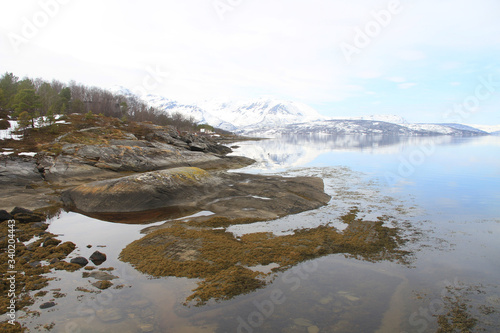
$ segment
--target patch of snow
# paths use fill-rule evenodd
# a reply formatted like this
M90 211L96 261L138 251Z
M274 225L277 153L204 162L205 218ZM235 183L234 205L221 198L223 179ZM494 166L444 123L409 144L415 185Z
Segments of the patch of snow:
M19 135L13 134L13 131L15 131L18 125L18 123L17 121L9 120L10 126L10 128L4 130L0 130L0 140L11 139L17 140L21 140L22 139L22 135Z
M22 156L30 156L32 157L36 155L38 153L34 152L22 152L17 155Z
M273 199L266 197L262 197L253 195L250 197L263 200L271 200Z

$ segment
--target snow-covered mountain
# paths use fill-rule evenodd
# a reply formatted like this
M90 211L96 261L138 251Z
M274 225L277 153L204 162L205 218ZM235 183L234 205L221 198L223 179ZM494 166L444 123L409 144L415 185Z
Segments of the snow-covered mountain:
M464 136L485 135L486 133L476 129L471 130L461 129L435 124L397 124L380 121L364 120L326 120L302 123L290 124L279 127L271 127L251 129L245 129L241 132L248 135L272 137L283 135L311 135L315 134L334 135L366 135L419 136L449 135L458 136Z
M476 132L480 134L485 134L489 133L485 131L478 128L467 125L454 123L441 123L435 125L441 125L445 127L448 127L459 130L466 131Z
M142 98L150 105L171 114L175 113L179 113L187 117L192 117L199 123L203 123L211 125L215 127L230 131L233 131L237 129L235 125L214 114L195 104L184 104L161 96L151 95L147 95Z
M416 131L433 133L433 135L454 135L458 136L471 135L486 135L487 133L478 129L469 126L458 124L408 124L402 125L412 130L416 130Z
M205 123L215 127L245 135L266 136L277 136L289 134L326 134L399 135L419 136L440 135L467 136L489 134L481 129L466 125L456 124L410 124L402 117L395 115L374 115L358 117L338 117L334 119L329 119L303 103L267 98L245 101L225 101L209 100L184 103L161 96L149 94L139 97L148 104L170 114L179 113L187 117L191 117L200 123ZM113 92L128 96L134 96L130 90L119 86L112 87Z
M492 134L495 132L500 132L500 125L481 125L471 124L467 124L467 126L481 130Z
M179 102L162 96L149 94L139 97L150 105L171 114L175 113L179 113L187 117L193 117L198 123L205 123L226 130L232 131L241 130L245 128L258 128L272 126L281 126L293 123L314 121L326 118L314 109L302 103L268 98L264 98L247 101L228 101L208 100L186 103ZM127 96L133 96L132 91L120 86L114 86L110 89L115 93Z
M196 121L209 124L216 127L232 131L240 130L244 128L249 128L273 126L281 126L292 123L312 121L325 118L312 108L304 104L296 102L273 99L262 99L240 102L205 101L193 103L188 105L179 103L160 96L150 95L143 97L148 104L163 110L174 113L177 112L187 116L192 116Z

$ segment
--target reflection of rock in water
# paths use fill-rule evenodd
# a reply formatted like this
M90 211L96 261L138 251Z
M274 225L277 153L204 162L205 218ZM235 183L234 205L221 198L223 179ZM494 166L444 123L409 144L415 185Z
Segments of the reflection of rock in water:
M457 138L449 136L426 137L410 136L378 135L305 135L295 134L293 135L284 135L274 139L258 141L251 144L242 144L234 154L249 157L257 161L257 164L252 166L267 169L289 168L298 165L303 165L315 159L322 154L328 153L334 151L360 151L373 154L401 153L407 146L430 147L447 144L452 144L459 142Z
M271 233L256 233L243 235L239 239L224 230L202 229L194 229L179 225L157 230L128 245L121 253L121 259L134 265L139 271L155 276L172 276L202 279L192 295L187 298L187 302L194 301L196 305L203 305L211 299L225 300L253 291L266 285L269 280L269 275L252 268L258 265L278 264L272 272L284 271L303 261L335 253L342 253L362 260L373 261L387 260L407 264L409 253L399 248L406 241L399 236L399 229L383 226L383 221L363 221L357 218L358 209L354 208L341 219L349 226L342 232L330 226L321 226L316 228L297 230L292 235L276 236Z

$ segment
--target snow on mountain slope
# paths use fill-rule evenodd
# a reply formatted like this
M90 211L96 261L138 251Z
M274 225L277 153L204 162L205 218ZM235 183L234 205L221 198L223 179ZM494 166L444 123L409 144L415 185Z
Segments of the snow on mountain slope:
M285 101L274 99L258 99L258 100L239 102L228 102L216 103L207 101L197 104L203 109L224 119L239 128L250 126L259 126L263 125L268 126L289 124L290 123L311 121L325 118L312 108L302 103L290 101Z
M396 115L373 115L357 117L339 117L335 119L330 119L320 114L312 108L302 103L268 98L264 98L248 101L226 101L208 100L182 103L165 97L150 94L138 97L151 106L170 114L179 113L186 117L191 117L199 123L205 123L215 127L245 135L268 136L278 136L284 134L325 134L402 135L418 136L439 135L468 136L473 135L487 135L479 125L474 127L458 124L408 124L404 118ZM134 96L130 90L116 85L112 90L125 96ZM491 126L486 132L492 132L500 128Z
M213 113L193 104L182 104L176 101L171 100L161 96L152 95L148 95L143 98L150 105L166 112L170 114L179 113L186 117L192 117L199 123L205 123L220 128L231 131L233 131L237 128L229 122L222 119Z
M500 125L482 125L468 124L466 125L492 134L495 132L500 132Z
M440 125L453 128L454 129L456 129L464 131L474 132L483 134L487 134L487 132L471 126L461 124L453 123L440 123L435 125Z
M148 95L143 97L148 104L170 113L178 112L186 116L191 116L197 121L201 123L207 123L213 126L232 131L243 128L255 126L278 126L292 123L312 121L325 118L312 108L302 103L272 99L264 99L242 102L233 102L205 101L187 104L182 104L164 97L152 95Z
M267 98L245 101L226 101L208 100L196 102L183 103L161 96L149 94L142 96L137 96L148 104L159 109L171 114L175 113L179 113L187 117L193 117L198 123L205 123L223 129L232 131L251 126L279 126L292 123L313 121L326 118L314 109L300 102L289 101ZM110 89L116 93L121 94L128 97L134 94L126 88L119 86L114 86Z
M240 131L247 135L251 135L271 137L293 134L304 134L343 135L347 134L376 135L421 135L424 133L417 130L413 130L401 125L379 121L363 120L322 120L317 121L284 125L280 127L252 128L246 128Z
M461 129L459 124L404 124L404 126L412 130L426 132L431 132L443 135L471 135L486 134L485 132L478 130L474 128L466 129L467 126L463 126Z
M407 124L408 122L402 117L397 115L393 115L382 114L378 115L368 115L357 117L336 117L336 119L343 120L364 120L379 121L396 124Z

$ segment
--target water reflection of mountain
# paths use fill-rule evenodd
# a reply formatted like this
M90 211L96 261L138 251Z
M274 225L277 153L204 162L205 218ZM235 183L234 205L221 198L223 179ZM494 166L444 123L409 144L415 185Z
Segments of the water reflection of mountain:
M420 147L430 147L439 145L456 144L463 143L462 138L448 136L426 137L405 136L361 135L319 135L305 135L283 136L273 139L258 141L252 141L241 143L239 148L233 153L236 155L243 155L254 159L258 162L251 167L253 168L266 169L278 169L291 167L302 166L312 161L322 154L333 151L346 151L363 152L369 154L397 154L411 146Z

